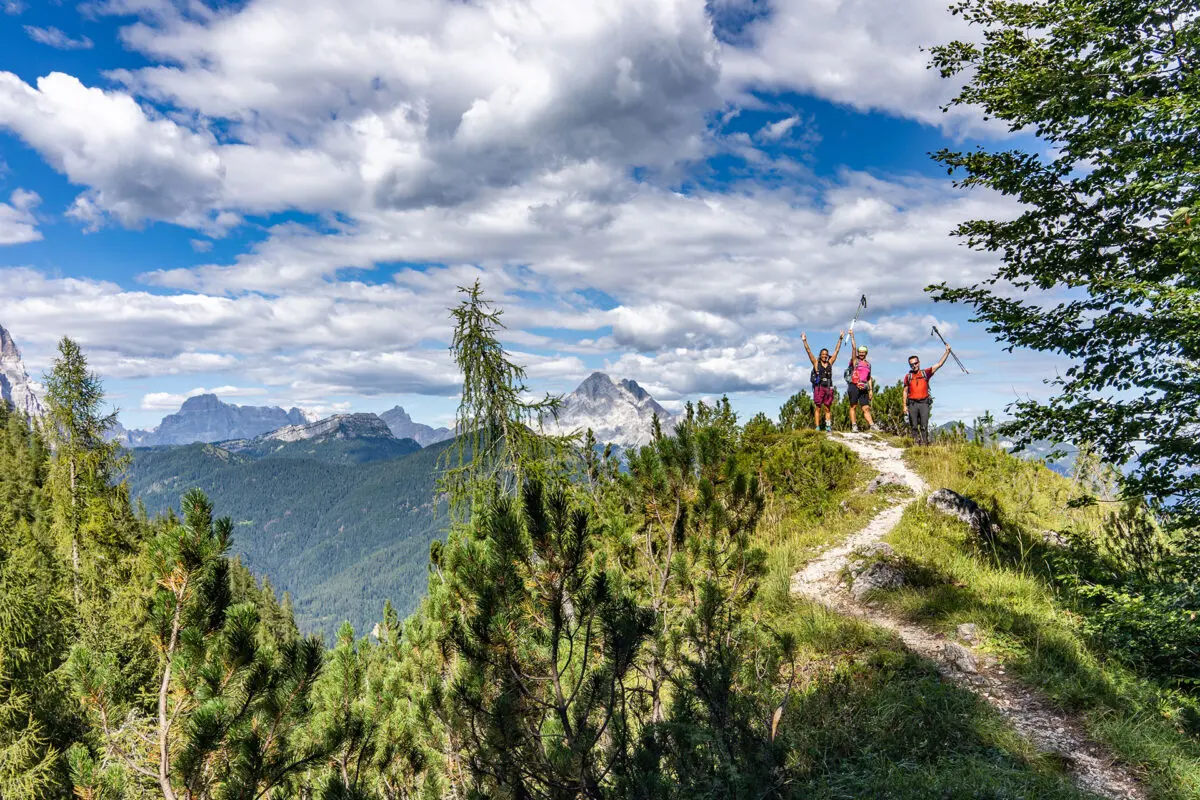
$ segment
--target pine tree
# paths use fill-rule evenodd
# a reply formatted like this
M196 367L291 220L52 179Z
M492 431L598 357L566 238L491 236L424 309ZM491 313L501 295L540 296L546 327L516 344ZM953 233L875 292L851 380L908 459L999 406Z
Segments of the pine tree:
M300 639L274 646L264 645L258 608L253 602L233 603L226 553L233 528L228 518L213 521L211 506L204 494L194 489L183 498L184 522L161 531L152 544L151 559L155 590L149 610L150 637L160 658L155 682L156 714L147 717L112 688L116 677L114 659L79 646L73 651L69 670L76 692L88 710L100 742L101 758L77 756L72 761L77 783L86 782L103 787L121 783L124 771L156 786L166 800L187 797L256 798L326 756L327 748L302 743L300 732L308 721L312 688L321 668L323 647L317 638Z
M545 491L537 481L526 481L519 501L498 494L486 513L479 516L472 536L457 540L449 555L449 580L459 609L445 635L458 654L452 692L453 718L466 741L467 759L476 791L491 797L605 797L605 784L632 758L633 734L625 700L631 689L632 667L652 621L597 552L599 534L587 507L573 503L564 489Z

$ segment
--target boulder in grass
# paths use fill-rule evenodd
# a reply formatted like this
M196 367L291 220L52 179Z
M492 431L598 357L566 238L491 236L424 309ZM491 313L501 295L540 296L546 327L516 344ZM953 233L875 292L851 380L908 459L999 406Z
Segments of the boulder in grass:
M892 590L903 587L906 582L903 572L895 565L886 561L874 561L852 580L851 593L855 600L862 601L869 592L877 590Z
M979 641L979 636L976 624L972 623L964 623L957 626L956 631L956 635L958 639L969 644L973 644Z
M975 657L972 652L962 645L948 641L943 647L942 654L942 660L951 668L961 673L973 674L977 672L977 665Z
M866 487L866 491L872 493L876 492L888 486L906 487L906 483L903 477L894 473L883 473L871 479Z
M990 536L998 532L999 528L987 512L971 499L963 496L949 489L943 488L932 493L927 500L927 504L933 508L958 519L967 524L975 534L983 536Z

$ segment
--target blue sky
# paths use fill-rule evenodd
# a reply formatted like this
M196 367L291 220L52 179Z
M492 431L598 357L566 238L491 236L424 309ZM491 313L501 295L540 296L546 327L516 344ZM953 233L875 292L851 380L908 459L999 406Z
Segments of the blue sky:
M899 378L909 351L937 357L929 327L936 321L973 372L939 376L937 416L947 419L1000 411L1018 395L1045 396L1043 380L1066 366L1045 355L1006 352L961 309L931 304L923 288L933 282L968 283L986 277L996 264L947 236L961 219L1015 213L1004 197L957 191L927 153L943 147L1009 147L1015 140L970 109L940 110L956 89L927 68L922 46L977 34L947 12L944 0L708 0L495 0L488 2L363 0L350 6L325 0L95 0L91 3L0 1L0 321L16 338L35 377L49 366L57 338L69 334L84 346L128 426L150 427L189 395L210 390L236 403L380 411L400 402L419 420L440 424L452 418L457 377L446 352L456 287L478 279L506 312L508 345L528 367L533 390L568 391L596 368L637 380L668 405L728 393L740 413L770 412L809 381L799 334L830 347L865 292L871 305L858 329L882 382Z

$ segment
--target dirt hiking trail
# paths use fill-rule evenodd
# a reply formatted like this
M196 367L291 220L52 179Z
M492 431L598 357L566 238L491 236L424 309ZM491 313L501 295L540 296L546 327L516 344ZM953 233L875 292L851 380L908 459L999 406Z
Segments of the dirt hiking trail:
M908 649L935 662L942 677L984 698L1039 750L1059 757L1081 789L1116 800L1147 797L1136 777L1104 747L1090 739L1077 719L1057 708L1035 690L1008 675L996 660L888 613L868 603L855 601L840 580L853 552L880 542L898 523L906 507L929 492L926 483L905 464L902 450L866 434L832 434L880 473L910 488L914 495L901 498L873 518L865 528L849 537L842 545L829 549L792 577L791 593L806 596L844 614L856 616L894 632Z

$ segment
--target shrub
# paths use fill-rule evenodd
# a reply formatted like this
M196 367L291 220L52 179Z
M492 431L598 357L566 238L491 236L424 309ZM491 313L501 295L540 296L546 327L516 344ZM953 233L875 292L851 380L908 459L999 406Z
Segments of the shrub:
M855 459L848 449L811 430L791 431L768 449L763 466L764 476L777 493L787 493L803 506L809 506L823 512L830 493L849 478L854 471Z
M1194 537L1167 534L1144 504L1128 503L1107 516L1097 536L1073 536L1067 557L1070 561L1060 580L1072 590L1084 613L1084 627L1088 634L1108 651L1137 670L1179 686L1200 687L1200 559L1195 552Z

